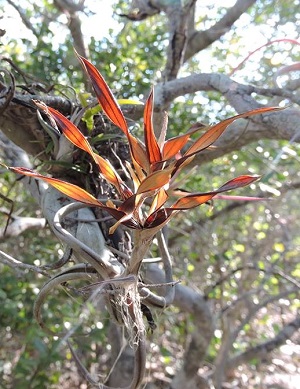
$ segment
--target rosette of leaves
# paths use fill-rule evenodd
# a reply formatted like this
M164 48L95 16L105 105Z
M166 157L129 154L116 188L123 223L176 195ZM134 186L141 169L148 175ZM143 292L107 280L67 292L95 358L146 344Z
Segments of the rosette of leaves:
M136 362L134 376L129 388L137 388L142 384L145 368L145 346L144 327L141 312L141 295L145 298L145 304L149 303L163 308L172 302L173 293L168 294L168 298L152 294L144 289L139 280L140 266L156 234L179 212L199 206L217 197L221 193L246 186L257 180L259 176L244 175L231 179L215 190L192 193L176 189L176 180L180 172L189 165L196 155L209 148L223 133L229 125L237 119L273 111L279 108L265 107L231 117L207 128L191 144L191 135L197 132L197 128L170 139L166 139L167 127L167 120L165 120L158 139L155 135L152 118L153 114L154 94L152 90L145 104L144 113L144 139L141 140L130 134L126 120L114 96L99 71L86 58L78 57L90 80L102 110L115 126L119 127L127 139L131 157L131 161L124 162L123 167L131 182L124 182L110 161L97 153L87 139L71 121L58 111L35 101L38 108L53 119L62 133L75 146L89 154L99 172L99 176L115 188L119 200L109 199L103 203L84 188L63 180L43 175L33 170L20 167L9 167L14 172L43 180L77 202L86 204L92 207L98 207L107 212L115 219L115 224L109 229L112 234L120 224L132 230L133 249L122 273L110 271L99 274L102 281L97 283L101 289L114 289L117 296L109 298L112 305L111 311L116 311L115 307L119 305L122 316L117 318L121 325L125 324L133 330L136 352ZM52 287L84 274L84 278L88 279L87 272L72 272L68 270L48 282L40 293L41 297L36 305L35 315L41 325L40 306L46 295L45 290L49 292ZM169 275L166 281L172 282L171 264L169 259L164 264ZM85 375L92 384L98 385L85 371ZM93 270L94 262L87 260ZM101 266L95 270L101 273ZM75 353L72 351L75 358L80 365ZM101 384L104 389L109 387ZM168 256L167 250L164 255Z

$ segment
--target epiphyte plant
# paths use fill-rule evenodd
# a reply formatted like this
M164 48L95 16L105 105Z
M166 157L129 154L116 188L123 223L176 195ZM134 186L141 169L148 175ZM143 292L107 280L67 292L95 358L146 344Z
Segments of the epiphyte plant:
M153 120L154 91L152 90L145 104L143 129L144 137L143 142L130 133L127 122L115 98L99 71L86 58L78 57L91 82L99 103L108 119L123 132L128 142L131 161L122 163L122 168L128 180L123 180L111 162L97 153L87 139L74 123L58 111L35 100L36 107L49 117L51 122L55 122L59 130L73 145L89 154L102 179L114 188L117 198L108 198L104 201L82 187L58 178L48 177L30 169L19 167L9 167L13 172L42 180L77 202L68 205L59 210L54 221L56 232L67 245L79 253L85 266L76 265L65 270L48 281L38 295L34 310L35 317L40 325L51 334L42 320L41 309L46 297L53 288L66 282L82 278L90 282L93 290L97 287L97 293L107 294L106 305L111 317L121 325L125 325L135 350L135 366L133 379L128 388L138 388L142 383L145 370L146 351L145 330L141 308L151 306L164 308L173 302L174 293L171 260L161 230L178 212L190 209L208 202L222 193L248 185L257 180L259 176L244 175L231 179L214 191L190 193L176 188L176 180L180 172L188 166L198 153L209 148L223 133L229 125L237 119L273 111L279 108L267 107L261 108L237 115L207 128L191 144L191 135L197 132L198 128L192 129L182 135L166 140L167 120L163 121L163 127L158 138L154 135ZM97 207L105 211L116 221L109 231L113 234L121 224L132 231L132 250L127 262L117 267L66 233L61 224L62 220L71 212L84 206ZM140 274L141 265L156 235L158 240L165 273L166 289L166 296L160 296L151 292L141 281ZM72 348L71 349L74 357L81 371L85 371L86 378L94 385L100 385L85 370ZM104 389L108 387L103 384Z

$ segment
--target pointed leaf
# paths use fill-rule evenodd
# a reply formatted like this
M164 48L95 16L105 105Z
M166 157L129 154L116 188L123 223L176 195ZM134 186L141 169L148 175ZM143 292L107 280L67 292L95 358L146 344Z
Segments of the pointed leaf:
M162 124L161 130L158 139L158 145L160 150L162 150L164 145L167 132L168 124L168 116L167 112L163 112L162 115L163 115Z
M145 221L143 228L147 228L148 229L157 227L161 225L162 226L166 224L170 219L172 215L176 213L176 209L166 208L162 208L148 216L148 217Z
M98 155L93 151L89 143L85 137L77 127L68 119L58 111L53 108L38 104L36 104L46 112L51 114L52 118L53 117L63 133L69 141L79 148L85 151L90 154L98 166L102 174L107 181L115 186L120 194L123 194L122 187L125 188L125 185L109 161Z
M217 193L211 192L209 193L197 194L193 194L183 197L176 201L176 203L171 206L171 209L178 210L184 210L193 208L205 203L212 199L216 194Z
M187 133L168 139L165 143L163 149L163 160L167 160L173 157L174 156L185 146L189 139L191 135L200 130L203 130L206 126L201 123L195 123L190 129Z
M157 171L151 174L145 178L145 179L140 185L138 189L137 194L139 194L155 190L159 188L161 188L165 185L170 181L171 175L173 168Z
M240 176L235 178L231 180L230 180L220 187L217 191L217 193L223 192L234 189L246 186L250 184L255 181L256 181L261 177L259 176L242 175Z
M130 213L132 213L135 208L135 204L136 194L134 194L131 196L119 206L118 210L123 212L127 214Z
M273 107L264 107L240 114L230 118L226 119L219 123L209 128L207 132L200 137L186 152L183 158L187 156L194 155L192 154L197 153L206 148L216 141L223 133L228 126L237 119L259 114L262 114L268 112L280 110L283 108Z
M46 113L51 115L55 120L61 130L68 140L76 146L81 149L93 156L93 151L89 143L85 137L77 127L68 119L62 114L58 111L52 108L39 103L40 102L35 102L36 105Z
M161 161L161 153L154 132L152 120L153 108L153 88L146 102L144 112L144 133L146 150L150 164Z
M132 193L122 180L109 161L107 160L95 153L93 153L93 156L100 169L101 173L103 176L107 181L115 186L120 194L123 195L127 196L132 194ZM126 191L127 195L125 195Z
M190 136L190 134L183 134L183 135L172 138L167 140L164 145L162 159L164 160L168 160L175 156L186 144Z
M174 165L173 176L173 180L176 174L177 175L178 175L182 169L188 165L195 157L195 154L191 155L193 156L189 156L183 157L176 161Z
M169 197L167 193L164 189L160 189L156 195L155 195L150 208L149 211L149 215L153 213L159 209L165 204Z
M145 172L149 172L150 168L150 164L147 155L146 151L143 144L136 138L133 135L129 134L129 138L128 138L130 145L130 149L133 162L135 161Z
M109 228L109 234L113 234L120 225L121 224L127 222L132 219L132 213L128 213L130 214L126 214L121 218L113 225Z
M125 225L129 228L140 229L141 225L133 218L132 219L132 214L128 215L125 211L120 210L113 207L106 206L89 193L76 185L57 179L44 176L30 169L19 167L9 167L10 170L16 173L40 179L48 183L61 192L67 196L72 198L77 201L88 204L93 206L97 206L106 211L118 221L122 219L121 223Z
M140 171L138 177L136 170L132 168L131 164L127 161L125 161L126 165L126 167L129 173L134 187L134 191L136 192L139 186L141 181L145 178L145 175ZM141 178L141 180L139 176L143 177ZM139 165L138 166L139 168Z
M176 203L171 206L172 209L178 209L176 210L182 209L182 210L186 209L190 209L205 203L210 200L218 194L227 191L246 186L250 184L260 178L259 176L255 176L243 175L230 180L220 187L217 190L205 193L193 193L179 199Z
M141 229L141 225L131 216L133 215L129 215L129 217L125 217L127 216L125 212L120 211L114 208L107 207L103 207L104 211L105 210L113 217L118 221L122 218L122 222L121 223L129 228L136 229Z
M86 191L78 186L58 179L47 177L35 172L30 169L19 167L10 167L9 169L17 173L36 178L41 179L51 185L64 194L72 198L77 201L85 203L96 206L103 206L103 204L96 199L96 198Z
M78 57L86 71L91 81L94 90L100 104L103 110L110 120L124 132L128 137L128 129L126 121L124 116L119 106L110 89L102 76L98 70L86 59L78 54Z

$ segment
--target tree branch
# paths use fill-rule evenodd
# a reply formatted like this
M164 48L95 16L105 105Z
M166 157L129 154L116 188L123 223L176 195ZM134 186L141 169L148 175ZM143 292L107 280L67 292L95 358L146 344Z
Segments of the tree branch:
M230 8L221 20L213 25L212 27L204 31L197 31L193 34L191 36L188 41L184 59L184 63L193 56L200 51L205 49L211 44L217 40L223 35L229 31L236 20L238 20L241 15L247 11L249 7L253 5L257 0L237 0L234 6Z
M73 38L74 46L77 52L82 56L86 58L90 57L89 56L87 49L85 45L81 28L81 23L80 19L76 13L72 13L69 17L69 25L68 25L72 38Z
M13 222L9 223L6 229L6 231L4 228L0 228L0 242L5 240L8 238L12 237L16 237L23 233L24 232L30 229L39 229L44 228L46 224L46 220L43 218L24 217L12 216Z
M69 22L68 28L69 28L71 35L73 39L75 49L81 56L88 57L88 53L84 42L83 35L81 29L81 21L77 13L84 10L84 0L79 2L75 2L70 0L54 0L54 4L59 11L66 14L68 18Z
M40 268L40 267L24 263L14 258L0 250L0 262L14 269L22 269L28 271L32 271L43 275L47 277L50 277L48 273Z
M8 3L16 10L20 17L24 25L38 38L40 34L39 33L30 22L28 18L27 18L23 9L14 3L15 2L11 0L7 0Z
M230 359L226 367L227 372L228 371L250 361L251 359L256 358L262 359L271 352L287 342L286 341L290 339L295 332L299 330L300 326L300 316L298 316L293 320L291 321L282 328L274 338L250 348L244 352Z
M238 149L246 145L259 139L279 139L297 142L300 142L300 111L295 108L289 108L275 113L254 116L249 120L239 120L230 125L226 131L214 145L216 147L211 150L206 150L199 155L195 157L190 166L199 166L209 162L223 155ZM158 84L155 89L156 102L155 109L158 111L162 111L177 97L190 93L194 93L198 91L216 91L223 95L231 106L239 113L246 112L261 106L251 95L255 93L268 96L273 94L289 96L292 102L300 104L299 98L294 93L279 88L269 89L257 88L250 85L245 85L235 82L229 77L223 74L211 73L213 74L197 74L163 83Z
M300 105L300 97L291 91L279 88L261 88L251 85L247 85L236 82L226 75L219 73L202 73L198 74L193 74L189 76L163 83L158 83L155 88L155 106L157 110L164 110L175 98L200 91L216 91L225 96L231 105L240 113L248 110L257 108L260 104L255 101L256 100L250 96L253 94L270 97L278 96L286 98L296 104Z
M176 78L179 71L183 63L187 41L188 27L188 23L190 19L190 13L196 1L194 0L188 2L188 4L184 6L180 2L172 3L171 5L167 5L164 9L168 19L169 25L169 43L167 51L167 61L163 75L163 80L171 80Z

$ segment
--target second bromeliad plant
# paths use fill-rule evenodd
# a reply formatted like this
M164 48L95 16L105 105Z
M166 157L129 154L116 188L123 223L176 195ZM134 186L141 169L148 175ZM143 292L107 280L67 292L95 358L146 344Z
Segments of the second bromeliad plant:
M178 212L196 207L216 197L221 193L248 185L258 179L258 176L243 175L230 180L217 189L209 192L190 193L176 189L175 181L181 171L194 159L195 155L208 148L219 138L228 126L236 119L273 111L278 108L261 108L232 117L210 127L189 146L187 146L191 134L198 130L192 130L182 135L166 140L166 123L162 129L158 140L155 135L152 122L153 106L153 90L145 103L144 116L144 141L139 140L130 133L124 116L110 89L99 72L87 59L78 56L91 81L94 91L103 110L112 123L121 129L128 141L131 158L131 162L124 163L124 168L131 179L131 183L125 183L110 162L96 153L86 138L72 122L55 109L36 102L38 108L55 120L63 135L77 147L88 153L99 170L99 175L115 188L118 195L118 202L110 199L102 203L91 193L80 187L62 180L42 175L32 170L13 166L9 169L17 173L41 179L78 202L103 209L115 219L115 223L110 230L112 234L120 224L132 229L133 247L131 255L122 272L114 271L98 258L97 267L94 260L89 261L92 268L97 270L99 288L110 289L110 297L106 304L111 306L110 312L114 312L120 324L125 324L131 332L136 348L136 365L133 379L128 388L138 388L143 382L146 356L144 330L141 308L143 304L163 307L171 303L173 292L166 298L153 294L140 283L139 273L142 262L155 236ZM172 282L170 258L166 259L165 269L167 282ZM92 384L99 385L90 376L86 375ZM169 256L165 247L165 257ZM35 314L39 321L40 313ZM164 248L162 237L159 237ZM91 253L87 258L93 258ZM102 388L109 388L103 384Z

